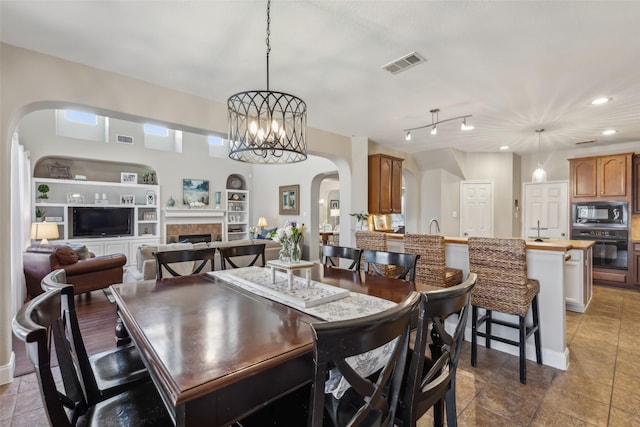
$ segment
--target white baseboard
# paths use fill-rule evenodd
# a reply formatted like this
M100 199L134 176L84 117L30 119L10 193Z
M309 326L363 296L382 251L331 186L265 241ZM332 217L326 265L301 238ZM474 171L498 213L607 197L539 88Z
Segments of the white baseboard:
M9 364L0 367L0 385L7 384L12 382L14 377L13 377L15 370L15 353L11 352Z

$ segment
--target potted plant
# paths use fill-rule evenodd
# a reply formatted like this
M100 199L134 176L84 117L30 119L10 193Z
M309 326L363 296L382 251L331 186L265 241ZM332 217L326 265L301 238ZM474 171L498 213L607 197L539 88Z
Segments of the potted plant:
M50 190L49 186L45 184L40 184L37 188L37 189L40 193L38 196L39 199L48 199L48 195L47 194Z
M356 230L368 230L368 222L367 224L368 214L366 213L351 213L348 215L356 217L357 222L356 226Z
M37 208L35 214L36 218L36 222L42 222L44 218L46 211L42 210L39 208Z

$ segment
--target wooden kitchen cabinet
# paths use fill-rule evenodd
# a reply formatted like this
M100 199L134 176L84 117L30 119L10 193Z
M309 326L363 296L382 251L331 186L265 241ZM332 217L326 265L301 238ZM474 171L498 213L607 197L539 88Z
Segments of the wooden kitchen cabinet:
M632 177L633 183L633 204L632 202L633 209L633 213L640 213L640 155L634 155L633 162L633 179Z
M402 165L403 159L398 158L382 154L376 154L368 156L368 209L371 214L397 214L402 212Z
M630 199L632 188L631 181L633 152L614 155L570 159L571 195L573 199L588 200L592 199L613 200Z

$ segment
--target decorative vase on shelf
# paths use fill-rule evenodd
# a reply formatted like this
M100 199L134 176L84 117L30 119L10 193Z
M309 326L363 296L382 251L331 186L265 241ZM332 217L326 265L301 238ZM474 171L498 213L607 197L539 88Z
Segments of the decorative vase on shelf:
M301 247L300 242L291 242L290 249L290 262L295 263L300 262L301 258Z
M166 205L168 206L166 207L174 207L175 203L175 201L172 197L171 195L170 197L167 201Z
M283 262L289 262L290 260L289 244L288 240L284 240L281 244L282 245L278 255L278 259Z
M221 192L215 192L215 197L216 209L220 209L221 208L220 203L221 205Z

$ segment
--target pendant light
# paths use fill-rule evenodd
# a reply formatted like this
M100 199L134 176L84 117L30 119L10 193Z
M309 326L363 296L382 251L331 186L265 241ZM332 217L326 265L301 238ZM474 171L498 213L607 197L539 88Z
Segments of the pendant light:
M546 171L544 169L540 161L538 161L537 167L534 171L532 175L532 182L537 183L546 181L547 177ZM545 129L537 129L535 130L538 135L538 156L540 159L540 135Z
M243 162L261 164L274 164L293 163L306 160L307 156L306 131L306 103L298 97L286 93L270 91L269 86L270 22L270 0L267 1L267 23L266 54L267 86L266 90L247 91L234 94L228 100L228 134L229 148L228 157Z

